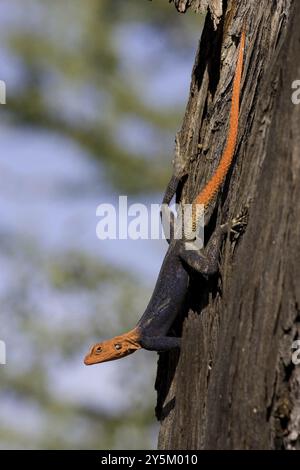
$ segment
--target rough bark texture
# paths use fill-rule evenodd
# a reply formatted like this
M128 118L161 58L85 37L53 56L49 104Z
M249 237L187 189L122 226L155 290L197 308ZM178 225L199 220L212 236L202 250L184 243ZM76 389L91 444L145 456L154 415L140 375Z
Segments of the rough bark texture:
M188 8L190 8L197 13L199 12L204 13L208 9L210 13L215 29L216 28L222 16L223 0L169 0L174 2L177 10L181 13L185 13Z
M300 2L296 0L242 0L223 2L223 16L215 32L211 15L207 16L193 72L190 96L181 132L181 144L184 154L190 161L190 172L180 197L189 203L217 166L226 138L231 92L239 35L245 18L247 32L240 117L239 138L234 162L217 203L212 225L234 217L245 207L249 207L249 219L246 231L235 243L225 241L220 258L220 274L208 282L196 277L192 282L189 298L189 313L183 324L183 346L180 353L160 354L156 387L158 391L157 415L161 421L159 449L257 449L300 448L300 367L292 364L292 343L300 334L300 107L291 103L292 82L300 77Z

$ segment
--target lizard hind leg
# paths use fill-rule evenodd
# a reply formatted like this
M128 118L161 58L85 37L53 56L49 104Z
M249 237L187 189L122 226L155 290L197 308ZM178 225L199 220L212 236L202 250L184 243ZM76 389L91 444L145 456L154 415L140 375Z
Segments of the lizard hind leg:
M216 228L209 241L204 249L200 251L195 244L195 249L191 249L193 244L189 244L190 248L189 250L185 250L185 246L183 243L179 255L180 257L189 267L205 276L210 276L216 273L218 270L219 265L218 264L220 249L224 236L228 229L228 224L223 224Z
M167 186L163 199L163 204L169 205L174 196L183 177L188 174L187 168L187 164L182 153L180 142L180 133L178 132L175 138L175 156L173 162L173 174Z
M241 213L231 221L229 225L230 229L230 231L233 235L238 236L244 232L246 227L248 223L248 215L249 217L248 211L248 207L244 208Z
M236 236L243 232L247 224L248 216L247 211L243 211L238 217L234 218L231 222L223 224L216 228L209 241L206 247L202 250L197 249L197 245L195 245L195 249L190 249L188 250L184 249L184 243L182 246L179 255L180 257L189 267L205 276L210 276L218 272L219 264L219 257L221 245L225 234L229 231ZM192 248L192 244L188 245Z
M164 234L165 237L168 243L170 243L170 241L174 239L175 221L175 217L174 214L169 207L169 206L163 203L161 207L161 212L160 210L162 226Z

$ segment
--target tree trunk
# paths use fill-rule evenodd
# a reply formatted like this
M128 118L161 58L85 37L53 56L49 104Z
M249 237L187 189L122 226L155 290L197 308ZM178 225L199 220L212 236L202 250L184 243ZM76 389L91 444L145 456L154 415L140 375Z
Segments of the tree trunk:
M241 29L244 19L246 27L246 42L241 100L239 134L235 158L216 205L213 224L218 224L234 217L248 206L249 218L245 233L235 242L225 241L220 256L220 273L208 282L198 277L192 280L188 302L188 312L183 325L183 343L180 355L175 352L160 354L156 386L158 393L157 415L161 421L159 449L300 449L300 368L292 363L292 343L299 336L300 327L300 107L292 103L292 82L300 77L300 2L296 0L241 0L223 2L223 13L216 28L212 15L208 12L194 67L189 100L180 135L183 154L190 160L189 176L179 197L189 203L203 186L216 167L226 140L232 84Z

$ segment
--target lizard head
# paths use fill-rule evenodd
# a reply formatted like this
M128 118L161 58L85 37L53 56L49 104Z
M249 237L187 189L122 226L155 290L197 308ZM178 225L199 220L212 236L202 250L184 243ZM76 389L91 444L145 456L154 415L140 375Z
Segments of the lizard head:
M119 359L133 353L137 350L141 348L139 341L140 337L140 333L138 327L124 334L102 342L94 344L86 356L84 360L85 365L91 365L95 364Z

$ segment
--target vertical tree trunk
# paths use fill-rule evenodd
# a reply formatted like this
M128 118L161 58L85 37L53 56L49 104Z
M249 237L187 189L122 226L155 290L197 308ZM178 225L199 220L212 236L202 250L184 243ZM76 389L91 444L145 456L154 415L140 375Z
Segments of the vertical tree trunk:
M241 0L223 2L223 12L216 30L212 16L208 13L194 67L189 100L181 132L181 145L184 155L190 159L189 177L180 196L189 203L216 168L226 139L231 92L240 34L244 19L246 26L246 41L238 143L236 157L217 203L213 223L218 224L237 215L245 207L249 207L249 220L245 233L234 243L225 241L220 257L220 274L208 282L195 276L190 289L189 312L183 327L183 345L180 353L160 354L156 387L158 391L157 415L161 421L159 449L257 449L300 448L300 368L292 364L292 342L299 336L300 308L300 107L292 103L292 82L300 77L300 2L296 0Z

